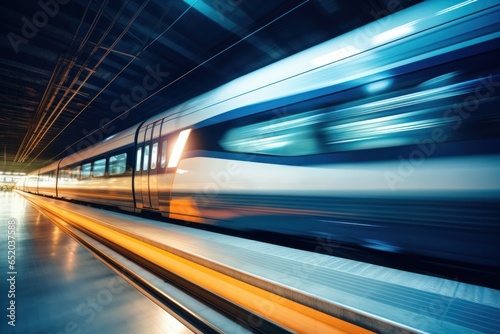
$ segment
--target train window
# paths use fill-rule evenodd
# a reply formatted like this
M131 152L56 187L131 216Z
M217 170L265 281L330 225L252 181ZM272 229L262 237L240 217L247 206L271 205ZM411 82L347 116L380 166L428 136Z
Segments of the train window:
M165 139L162 144L161 162L161 168L165 168L166 164L167 146L167 142Z
M92 165L91 163L87 163L88 164L84 164L82 167L81 177L84 178L89 178L91 174Z
M143 148L138 148L137 152L136 161L136 171L139 172L141 168L142 149Z
M152 147L152 149L151 156L152 154L151 163L151 170L152 170L156 169L158 154L158 143L154 143Z
M121 153L123 154L116 155L109 158L109 167L108 169L109 175L113 175L122 174L126 171L126 166L127 154L125 153Z
M80 176L80 172L81 166L77 166L72 169L72 173L71 177L74 179L78 179Z
M94 162L93 176L96 177L101 177L105 175L106 165L106 159L101 159Z
M146 145L144 148L143 168L144 171L148 170L149 164L149 145Z
M295 156L320 153L320 143L315 132L318 124L321 120L322 116L313 111L305 113L275 118L266 121L243 126L231 129L226 133L220 142L221 146L229 151L266 154L270 155Z

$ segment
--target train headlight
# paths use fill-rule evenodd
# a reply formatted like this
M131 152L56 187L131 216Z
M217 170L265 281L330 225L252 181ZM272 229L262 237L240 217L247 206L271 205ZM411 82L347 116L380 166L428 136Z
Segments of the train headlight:
M172 168L177 167L178 164L182 153L188 138L191 131L191 129L188 129L181 131L179 135L176 143L174 147L173 152L171 156L167 166L168 168Z

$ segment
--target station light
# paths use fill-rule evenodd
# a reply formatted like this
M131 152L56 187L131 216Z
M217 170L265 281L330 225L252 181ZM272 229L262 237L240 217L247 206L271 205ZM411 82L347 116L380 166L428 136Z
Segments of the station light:
M216 8L218 4L216 2L211 5L207 4L206 1L192 0L185 0L183 1L192 7L205 16L209 19L218 24L227 30L232 31L239 26L227 17L223 15L224 11L223 12L220 8ZM230 10L235 10L236 6ZM230 5L234 6L233 4Z

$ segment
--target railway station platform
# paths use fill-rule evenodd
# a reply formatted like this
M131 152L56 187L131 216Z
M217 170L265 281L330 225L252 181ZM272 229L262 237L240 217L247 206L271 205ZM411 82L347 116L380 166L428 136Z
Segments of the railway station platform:
M54 215L77 223L70 228L76 233L100 231L101 238L113 239L113 243L119 243L118 235L126 239L128 249L142 257L138 244L147 245L147 252L161 251L248 285L272 293L274 300L259 302L255 312L276 313L281 304L289 301L348 323L339 325L339 333L375 332L384 333L496 333L500 328L500 291L494 289L392 269L317 253L298 250L118 213L93 208L58 200L20 193L3 193L2 198L2 225L5 240L11 220L15 221L16 238L16 329L8 333L24 333L21 328L33 333L88 332L116 332L116 326L123 326L119 332L184 333L190 330L122 279L122 277L95 258L91 253L35 209L33 205ZM181 266L170 259L162 265L169 270L176 271ZM8 263L4 260L0 267L4 276L9 272ZM162 282L151 278L151 282L160 290ZM188 280L195 282L200 273L196 272ZM114 296L113 289L123 288L123 292ZM221 290L234 289L228 285ZM118 255L110 255L123 262ZM2 290L3 301L7 292ZM10 330L3 321L2 327ZM334 247L333 243L323 247ZM258 303L252 299L249 304Z
M105 265L84 247L68 235L31 205L25 198L14 192L0 192L0 202L1 252L0 271L2 278L0 297L2 314L0 326L2 334L19 333L41 333L46 334L75 333L192 333L188 328L137 290L113 270Z

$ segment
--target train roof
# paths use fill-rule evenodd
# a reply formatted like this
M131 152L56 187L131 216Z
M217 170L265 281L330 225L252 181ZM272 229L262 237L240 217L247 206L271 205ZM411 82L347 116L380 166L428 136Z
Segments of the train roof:
M371 68L376 67L376 59L366 55L368 51L412 35L485 9L497 5L495 0L476 2L467 1L459 5L453 0L423 2L376 21L333 39L303 51L229 82L219 87L150 118L144 124L150 124L161 119L170 119L168 132L172 132L198 123L210 118L235 109L306 92L345 81L361 78L367 74L366 66L354 69L346 64L357 57L367 61ZM309 80L301 79L300 84L297 78L321 68L333 68L334 77L314 76L307 75Z

